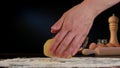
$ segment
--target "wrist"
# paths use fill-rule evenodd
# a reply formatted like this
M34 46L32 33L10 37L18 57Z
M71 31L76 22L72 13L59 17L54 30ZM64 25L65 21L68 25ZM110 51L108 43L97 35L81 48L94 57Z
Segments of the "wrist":
M96 15L98 15L105 10L109 8L117 3L119 3L120 1L120 0L84 0L83 3L84 7L85 5L87 9L88 10L94 13L94 15L98 16Z

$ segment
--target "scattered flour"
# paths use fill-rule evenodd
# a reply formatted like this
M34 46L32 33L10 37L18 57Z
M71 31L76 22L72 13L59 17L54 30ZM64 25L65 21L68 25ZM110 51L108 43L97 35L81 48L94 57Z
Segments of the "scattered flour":
M41 68L46 67L44 68L50 67L55 68L55 67L59 68L63 67L61 68L66 68L66 67L70 68L77 67L109 67L120 66L120 58L105 58L91 57L74 57L70 59L56 58L41 58L36 57L32 58L18 58L8 59L0 60L0 67L16 68Z

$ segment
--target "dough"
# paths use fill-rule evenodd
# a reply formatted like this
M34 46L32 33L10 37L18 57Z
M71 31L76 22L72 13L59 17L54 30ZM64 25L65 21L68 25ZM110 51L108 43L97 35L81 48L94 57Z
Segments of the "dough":
M44 47L44 55L48 57L55 57L50 53L50 49L52 42L53 44L54 38L51 39L49 39L45 42ZM66 58L71 58L73 56L70 55ZM60 58L60 57L59 56L59 58Z
M53 41L53 39L49 39L45 42L44 47L44 55L49 57L53 57L53 56L50 52L49 50L51 45Z

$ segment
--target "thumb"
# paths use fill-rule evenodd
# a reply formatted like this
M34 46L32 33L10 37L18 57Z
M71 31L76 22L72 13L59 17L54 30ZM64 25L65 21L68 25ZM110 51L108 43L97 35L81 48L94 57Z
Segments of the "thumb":
M57 33L62 27L63 22L63 18L59 19L51 28L51 33Z

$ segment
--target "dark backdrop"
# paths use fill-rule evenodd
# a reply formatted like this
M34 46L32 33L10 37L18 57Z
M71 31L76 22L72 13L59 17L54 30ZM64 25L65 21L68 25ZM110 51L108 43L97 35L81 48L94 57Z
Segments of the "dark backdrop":
M39 54L39 56L44 56L43 53L43 46L46 40L54 36L54 35L50 33L50 27L61 17L63 13L75 5L83 1L81 0L58 0L60 1L54 0L44 0L43 2L35 0L28 1L24 0L25 1L19 0L21 1L17 0L19 1L12 1L5 3L6 7L5 6L6 11L4 12L5 16L5 20L7 24L7 29L5 29L5 34L6 32L7 36L3 36L6 38L5 42L0 48L0 53L3 54L10 54L15 53L19 55L20 53L29 54ZM109 31L108 20L107 22L109 15L110 17L113 13L120 18L120 3L106 10L98 16L96 18L94 21L93 27L92 27L88 36L89 36L89 43L93 42L97 42L98 37L99 38L101 39L105 38L109 39ZM118 37L120 43L120 22L119 24Z

